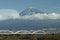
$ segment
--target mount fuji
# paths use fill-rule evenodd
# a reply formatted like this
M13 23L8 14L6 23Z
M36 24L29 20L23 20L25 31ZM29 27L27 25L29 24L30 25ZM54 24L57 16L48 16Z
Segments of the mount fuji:
M40 13L44 13L44 12L36 8L31 8L33 7L29 8L28 8L24 10L20 13L21 16L28 15L36 14Z
M17 19L8 19L10 20L0 21L0 29L2 30L6 29L7 30L25 30L23 29L28 30L33 30L31 29L35 30L43 28L60 28L60 20L56 20L52 19L48 20L50 19L46 20L29 20ZM28 8L24 10L18 15L23 16L27 15L38 14L39 13L44 14L44 12L35 8Z

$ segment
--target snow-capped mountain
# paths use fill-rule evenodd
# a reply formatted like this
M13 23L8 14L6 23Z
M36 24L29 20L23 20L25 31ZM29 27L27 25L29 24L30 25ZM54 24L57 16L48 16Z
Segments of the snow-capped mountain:
M44 13L44 12L36 8L28 8L24 10L19 14L22 16L26 15L30 15L40 13Z

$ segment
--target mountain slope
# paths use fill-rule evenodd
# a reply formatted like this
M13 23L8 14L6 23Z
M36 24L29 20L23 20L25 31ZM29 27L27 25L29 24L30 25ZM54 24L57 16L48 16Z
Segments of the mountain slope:
M45 13L40 10L35 8L28 8L24 10L20 13L20 16L29 15L40 13Z
M4 29L13 30L24 30L22 29L28 30L32 30L33 29L34 30L44 28L60 28L60 21L58 20L37 20L39 21L33 20L8 20L0 22L0 29ZM59 22L58 23L58 21L59 21Z

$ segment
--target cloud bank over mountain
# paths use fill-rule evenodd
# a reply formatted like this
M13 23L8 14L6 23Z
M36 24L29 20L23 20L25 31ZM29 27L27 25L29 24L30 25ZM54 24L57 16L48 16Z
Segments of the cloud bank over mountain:
M60 19L60 14L54 13L46 14L48 13L41 14L40 13L31 15L20 16L20 19L26 19L35 20L39 20L50 19Z
M0 20L4 20L13 19L19 19L28 20L26 19L33 20L39 20L52 19L56 19L54 20L59 19L60 19L60 14L56 13L47 13L49 14L45 13L44 14L40 13L36 13L38 14L33 13L32 15L28 15L20 16L18 11L17 10L9 9L0 9Z
M17 11L12 9L0 9L0 20L2 20L13 19L18 18L19 15Z

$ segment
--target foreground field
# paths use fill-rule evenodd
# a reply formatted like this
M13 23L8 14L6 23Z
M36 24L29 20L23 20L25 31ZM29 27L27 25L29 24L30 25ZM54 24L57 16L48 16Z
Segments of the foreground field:
M60 40L60 34L0 34L0 40Z

